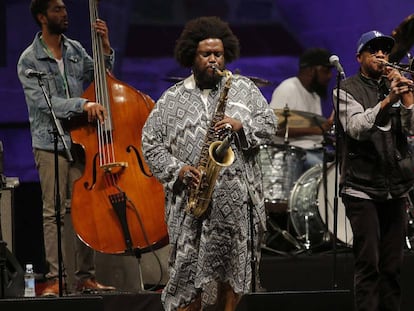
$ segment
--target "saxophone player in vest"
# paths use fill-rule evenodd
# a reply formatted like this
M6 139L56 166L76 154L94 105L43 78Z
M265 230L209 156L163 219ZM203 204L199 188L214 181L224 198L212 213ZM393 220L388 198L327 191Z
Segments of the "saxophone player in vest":
M200 310L206 306L219 310L235 310L242 295L252 291L257 280L261 245L266 222L260 167L256 158L258 147L261 143L269 142L277 127L276 116L255 84L246 77L232 74L226 69L226 65L239 57L239 42L227 23L216 17L199 17L187 23L176 43L174 57L182 67L191 68L192 74L166 90L157 102L143 128L142 144L144 156L152 172L165 187L166 221L168 225L171 252L169 262L169 278L161 297L165 310ZM220 162L216 160L211 147L215 141L222 142L229 137L229 150L223 155L225 164L219 170ZM205 210L197 211L205 199L210 200Z
M414 99L412 90L413 82L399 71L387 65L389 55L394 45L394 37L387 36L378 31L370 31L361 35L356 50L356 58L360 66L359 73L341 82L339 92L334 90L334 102L339 104L339 121L341 129L339 147L341 151L340 188L342 198L353 233L355 310L361 311L376 310L400 310L401 289L400 280L405 244L407 221L407 196L413 186L414 174L412 154L406 138L414 133L414 116L413 109Z

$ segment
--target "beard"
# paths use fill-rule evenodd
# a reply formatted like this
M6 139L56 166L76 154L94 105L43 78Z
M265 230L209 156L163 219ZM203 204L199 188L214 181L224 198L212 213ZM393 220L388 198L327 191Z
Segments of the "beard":
M317 94L323 99L326 99L328 94L328 87L318 82L318 78L316 74L313 78L310 86L313 91Z
M210 73L207 68L200 70L197 68L193 68L193 72L196 82L197 86L201 89L214 89L221 79L221 76L216 73Z
M52 34L58 35L62 34L66 32L68 28L67 24L63 23L65 22L63 21L59 23L55 22L52 20L48 19L48 31Z
M384 74L384 70L382 69L379 70L369 67L367 69L366 67L366 72L369 78L376 80L380 79L383 74Z

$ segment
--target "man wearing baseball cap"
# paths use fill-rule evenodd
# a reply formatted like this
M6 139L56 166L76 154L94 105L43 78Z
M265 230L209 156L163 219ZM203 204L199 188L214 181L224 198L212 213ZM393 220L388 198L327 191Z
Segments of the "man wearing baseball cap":
M341 133L338 143L341 153L339 160L341 168L340 185L342 199L352 228L353 238L355 311L400 310L401 289L400 284L400 276L403 260L406 231L406 213L408 193L413 188L414 178L414 169L406 134L414 132L414 115L413 110L414 98L412 90L413 82L394 69L384 65L394 44L394 39L378 31L374 30L362 34L357 44L356 58L360 66L359 72L341 83L339 95L339 121L338 129ZM337 91L333 90L334 102L337 103Z
M362 34L358 42L357 49L357 54L361 53L361 51L368 50L375 51L376 48L382 48L384 52L388 55L391 51L394 45L394 39L390 36L385 35L379 31L373 30Z

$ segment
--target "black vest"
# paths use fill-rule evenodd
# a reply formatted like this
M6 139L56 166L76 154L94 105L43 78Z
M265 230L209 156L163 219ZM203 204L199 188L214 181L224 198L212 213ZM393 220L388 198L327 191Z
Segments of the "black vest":
M352 138L341 128L342 133L341 158L341 186L345 185L366 193L376 200L386 200L389 193L394 197L398 197L409 190L413 184L414 178L414 167L412 167L411 152L407 140L401 129L400 112L401 107L390 105L378 114L374 125L370 131L369 140L356 140ZM358 74L342 82L341 88L349 94L366 109L373 107L387 96L389 92L389 83L385 78L378 82ZM376 127L387 124L391 119L391 130L387 131L380 130Z

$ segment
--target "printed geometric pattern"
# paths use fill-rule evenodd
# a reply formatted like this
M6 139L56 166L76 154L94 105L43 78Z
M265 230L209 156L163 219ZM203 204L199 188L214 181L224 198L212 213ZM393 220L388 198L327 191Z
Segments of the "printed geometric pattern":
M265 229L265 214L261 173L257 160L257 152L252 152L264 143L268 143L276 132L276 117L259 90L250 79L234 74L227 101L225 115L241 120L247 141L246 146L236 137L231 146L235 154L235 159L232 165L222 169L213 192L210 213L206 219L198 220L184 211L187 203L187 192L173 193L172 189L182 165L189 165L197 166L205 136L213 116L223 87L222 83L208 94L207 105L202 101L200 89L188 89L184 80L166 91L157 102L144 126L142 140L144 156L151 170L164 186L166 195L166 218L171 246L170 269L169 281L163 291L162 298L166 310L175 310L177 307L187 305L202 289L203 293L203 303L214 304L216 297L215 280L228 281L237 294L250 292L252 275L249 221L249 196L254 196L255 205L253 211L256 257L259 258L261 238Z

